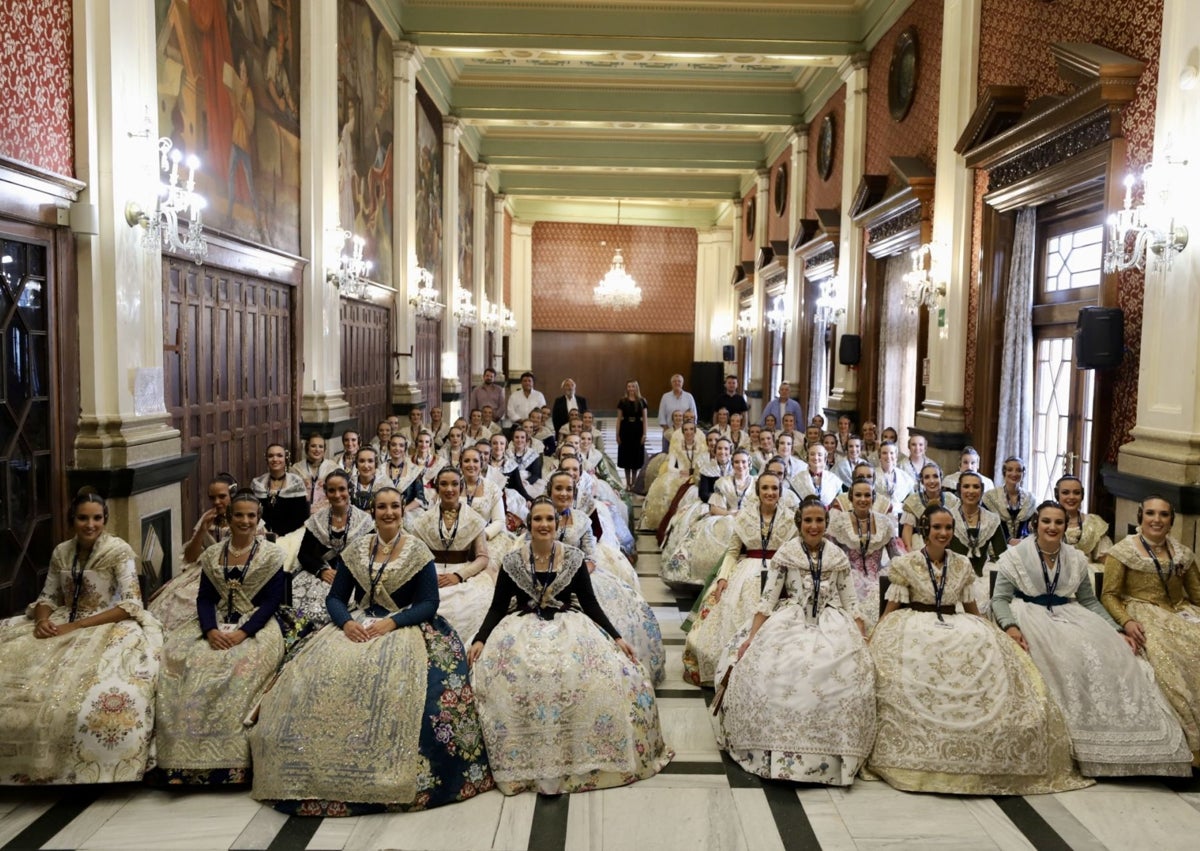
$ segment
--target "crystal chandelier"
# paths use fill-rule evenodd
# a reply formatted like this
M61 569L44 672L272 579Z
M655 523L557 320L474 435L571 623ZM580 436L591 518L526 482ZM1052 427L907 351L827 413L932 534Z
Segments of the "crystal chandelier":
M472 294L462 286L458 278L456 276L453 292L453 316L460 327L471 328L477 324L479 315L478 310L473 301Z
M642 300L642 293L636 282L625 269L622 249L616 248L610 268L594 289L594 300L597 305L615 310L638 307ZM617 225L620 226L620 201L618 201Z
M513 312L502 305L490 303L484 295L484 306L482 324L484 330L504 336L512 336L516 331L517 326Z
M946 295L946 284L933 276L933 248L931 244L925 243L911 253L912 270L903 276L905 287L903 299L904 306L911 311L916 311L922 306L935 311L940 307L940 299Z
M1130 174L1125 179L1125 193L1123 209L1111 215L1107 222L1108 249L1104 258L1104 271L1109 274L1134 268L1145 269L1147 252L1154 254L1153 270L1171 269L1175 255L1183 251L1188 243L1188 231L1185 226L1176 224L1174 217L1167 210L1169 187L1182 185L1180 171L1187 161L1175 161L1168 157L1164 165L1147 165L1143 171L1144 203L1135 207L1132 203L1132 190L1137 180Z
M416 293L408 300L419 318L438 320L442 317L445 306L438 298L440 294L434 284L434 278L431 272L422 267L416 267L410 272L411 282L416 284Z
M363 258L366 239L342 228L336 228L331 231L331 251L337 255L337 266L327 271L327 281L335 286L340 292L349 297L360 298L365 297L369 274L373 264ZM351 246L351 253L347 254L343 251L348 240Z
M837 287L835 278L829 278L820 285L820 291L814 305L814 322L819 325L835 324L844 316L845 310L839 304L837 297Z
M755 328L752 309L746 308L739 312L736 324L736 333L739 338L747 338L753 335Z
M159 185L159 193L154 214L147 214L136 201L126 202L125 219L130 227L142 226L145 230L141 245L148 250L170 249L190 255L197 264L201 264L207 253L207 244L203 236L202 210L206 204L205 199L195 191L195 176L200 162L194 155L187 158L188 175L186 181L180 181L179 166L185 157L168 136L158 139L159 171L167 175L166 182ZM186 231L181 231L180 214L187 214Z
M770 333L785 332L790 328L791 318L786 306L788 295L786 291L784 295L773 300L773 305L765 314L767 328Z

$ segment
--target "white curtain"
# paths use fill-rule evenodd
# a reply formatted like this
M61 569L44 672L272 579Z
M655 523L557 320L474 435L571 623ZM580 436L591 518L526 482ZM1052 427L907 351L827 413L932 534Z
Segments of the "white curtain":
M880 431L889 426L897 430L902 451L907 444L907 426L915 422L915 403L918 377L917 356L920 316L919 311L906 308L903 302L905 288L904 275L911 267L907 253L888 258L884 272L884 306L881 324L881 345L879 351L879 407L877 424Z
M1033 418L1033 346L1032 312L1035 271L1036 243L1036 212L1034 208L1023 208L1017 214L1007 296L1005 307L1003 349L1001 370L995 477L998 482L1002 480L1003 459L1014 454L1029 462L1032 450L1031 433Z
M827 327L824 323L818 322L814 324L813 335L813 342L810 363L810 394L805 414L810 418L818 414L822 414L827 397L827 360L826 331ZM826 422L826 430L834 430L831 426L837 426Z

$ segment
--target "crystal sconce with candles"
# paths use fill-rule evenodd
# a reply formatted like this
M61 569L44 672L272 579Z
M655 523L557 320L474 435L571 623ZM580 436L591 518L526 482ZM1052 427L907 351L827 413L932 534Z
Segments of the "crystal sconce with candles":
M765 316L767 328L770 333L785 332L791 327L791 318L786 306L789 296L786 290L783 295L772 300L772 307L767 311Z
M423 267L417 267L410 271L410 286L415 284L416 293L408 300L419 318L438 320L442 317L445 305L440 302L438 298L440 294L434 284L433 274Z
M845 309L840 306L837 294L838 290L836 278L831 277L821 284L819 293L814 306L814 322L819 325L828 325L838 323L845 314Z
M905 307L912 312L923 306L932 311L938 310L947 291L946 284L935 272L933 244L925 243L911 253L912 270L904 275L905 290L903 300Z
M1108 248L1104 258L1104 271L1109 274L1134 268L1144 270L1148 253L1154 255L1153 270L1170 269L1175 256L1184 250L1188 243L1188 229L1177 223L1168 209L1170 188L1185 185L1183 171L1188 162L1167 157L1164 163L1147 165L1143 171L1144 196L1142 204L1134 206L1132 202L1133 188L1137 180L1130 174L1125 180L1126 190L1123 209L1111 215L1107 222Z
M330 253L337 255L337 265L327 271L327 281L335 286L346 296L360 299L365 296L369 273L373 263L363 258L365 239L345 229L335 228L330 231L331 238ZM351 246L351 254L346 254L344 249L348 241Z
M471 328L477 324L479 315L470 292L464 288L456 276L453 292L453 316L460 327Z
M195 191L195 179L199 161L194 155L186 158L188 172L186 180L181 180L180 165L185 157L168 136L158 139L159 171L166 175L166 182L161 183L153 214L146 213L136 201L126 202L125 219L130 227L141 227L146 230L141 243L145 249L153 251L168 249L187 254L199 265L207 255L207 244L203 236L202 211L206 203L204 198ZM186 229L182 230L181 214L187 214Z
M738 338L747 338L752 336L755 331L755 325L751 308L745 308L739 312L736 325L736 331Z

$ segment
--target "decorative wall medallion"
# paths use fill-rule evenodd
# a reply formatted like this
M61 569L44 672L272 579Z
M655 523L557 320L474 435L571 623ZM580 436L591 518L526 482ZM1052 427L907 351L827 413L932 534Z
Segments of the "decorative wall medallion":
M773 207L777 216L783 216L787 209L789 186L787 163L782 163L776 171L772 189Z
M888 100L890 114L895 121L903 121L910 109L916 92L918 52L917 33L915 27L908 27L896 40L889 69L888 88Z
M744 232L747 239L753 240L755 235L757 198L751 198L746 201L743 215L744 223Z
M835 138L835 128L834 117L832 113L825 116L820 126L817 149L817 165L818 173L823 181L827 181L832 174Z

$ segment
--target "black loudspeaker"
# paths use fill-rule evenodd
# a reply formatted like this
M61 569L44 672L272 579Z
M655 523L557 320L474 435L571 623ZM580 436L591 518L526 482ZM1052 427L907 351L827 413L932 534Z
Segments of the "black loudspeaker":
M721 362L693 362L690 381L685 387L694 397L696 401L700 419L705 422L711 422L717 399L723 392L724 369L725 365Z
M860 363L861 357L861 339L860 335L852 334L845 334L840 337L839 352L839 363L844 366L856 366Z
M1123 311L1119 308L1092 306L1080 309L1074 334L1076 369L1095 369L1114 368L1121 364L1124 352L1123 329Z
M722 360L725 362L733 362L736 358L735 346L731 345L724 345L722 348Z

